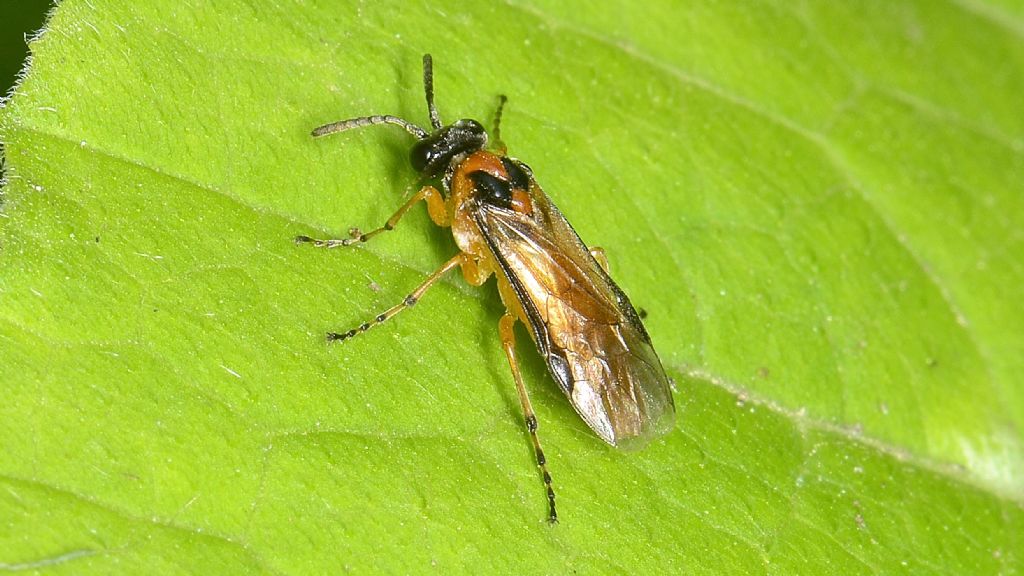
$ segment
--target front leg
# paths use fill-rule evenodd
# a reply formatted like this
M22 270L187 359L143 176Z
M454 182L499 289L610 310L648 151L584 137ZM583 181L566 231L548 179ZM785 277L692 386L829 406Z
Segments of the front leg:
M351 238L341 239L316 239L302 235L295 237L295 243L309 243L317 247L331 248L365 242L371 238L383 232L393 230L397 224L409 209L419 201L426 201L429 215L434 223L440 226L448 226L450 221L443 197L437 189L427 184L422 188L406 202L388 219L384 225L364 234L357 228L350 229Z

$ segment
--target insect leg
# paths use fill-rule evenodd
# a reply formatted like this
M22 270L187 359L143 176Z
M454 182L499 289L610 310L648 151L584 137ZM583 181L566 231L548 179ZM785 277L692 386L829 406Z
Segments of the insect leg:
M427 202L428 212L432 220L439 226L447 226L449 220L443 198L438 190L432 186L428 185L422 188L397 210L387 221L383 226L366 233L362 233L356 228L351 229L352 237L345 239L331 239L321 240L302 235L295 237L296 243L310 243L317 247L333 248L340 246L348 246L356 243L365 242L370 238L382 232L392 230L409 209L416 203L422 200Z
M555 496L552 486L552 480L546 466L546 458L537 435L538 423L522 379L515 354L515 341L514 330L515 318L511 313L506 313L499 322L499 330L503 347L509 362L521 404L524 412L526 425L531 437L535 450L538 465L541 470L547 493L549 508L549 522L558 523L555 501Z
M598 263L604 272L607 273L609 272L609 265L604 249L600 247L590 247L589 251L591 255Z
M421 284L398 304L378 315L371 321L365 322L359 326L343 333L327 332L327 338L329 342L345 340L366 331L370 328L386 321L406 309L415 305L426 291L440 278L446 273L459 266L466 257L465 253L460 253L444 264L434 272Z

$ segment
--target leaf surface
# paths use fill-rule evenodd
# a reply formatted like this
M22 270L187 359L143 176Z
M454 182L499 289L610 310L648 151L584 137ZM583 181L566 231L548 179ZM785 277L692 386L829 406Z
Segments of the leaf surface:
M1024 409L1023 222L1024 218L1024 11L1011 2L768 2L703 5L513 2L468 5L220 2L214 5L65 0L33 47L34 67L0 114L8 180L0 222L0 519L0 568L40 573L466 573L1016 574L1024 547ZM441 117L490 119L500 93L509 95L502 135L588 243L605 247L613 274L637 306L677 387L678 429L643 453L623 454L603 445L574 414L519 330L523 362L558 494L563 523L545 527L543 493L495 326L503 308L492 284L473 289L453 274L394 320L340 346L325 346L322 333L356 326L397 302L456 249L419 207L393 232L357 248L326 251L292 245L295 234L337 237L384 222L413 184L406 133L385 127L312 140L309 129L341 118L387 112L426 125L419 61L432 52Z

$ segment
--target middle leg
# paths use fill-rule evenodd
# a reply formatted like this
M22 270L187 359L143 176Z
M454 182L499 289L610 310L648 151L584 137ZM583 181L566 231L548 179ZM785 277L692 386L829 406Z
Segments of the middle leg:
M415 305L423 294L439 279L446 273L459 266L467 259L467 255L460 252L435 271L429 277L398 304L378 315L371 321L365 322L359 326L342 333L330 332L326 334L329 342L345 340L368 330L372 327L381 324L406 309Z

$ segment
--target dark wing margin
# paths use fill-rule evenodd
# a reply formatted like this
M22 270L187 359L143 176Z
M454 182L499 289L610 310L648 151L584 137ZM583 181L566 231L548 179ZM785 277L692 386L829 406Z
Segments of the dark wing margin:
M607 443L625 449L637 449L674 428L675 410L668 379L640 319L626 296L599 266L567 221L541 190L534 185L531 190L535 213L532 217L484 204L474 211L474 217L490 249L512 286L529 321L532 336L553 377L585 422Z

